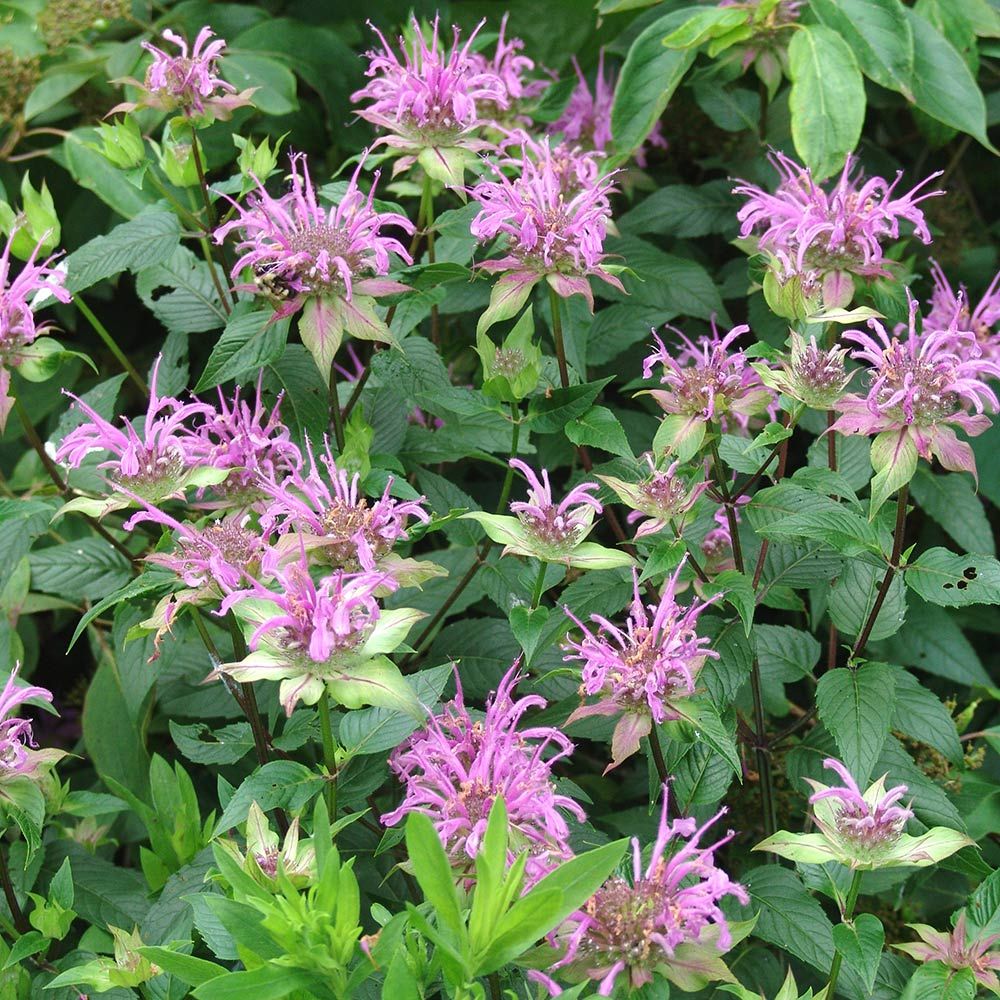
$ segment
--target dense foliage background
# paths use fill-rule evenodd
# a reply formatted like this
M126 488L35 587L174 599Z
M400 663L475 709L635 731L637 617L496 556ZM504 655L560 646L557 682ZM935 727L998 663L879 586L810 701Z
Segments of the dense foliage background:
M1000 429L981 425L1000 376L996 155L987 131L1000 119L1000 8L991 0L765 0L696 5L638 0L338 4L0 0L0 225L12 239L0 270L0 674L21 670L0 698L0 997L268 998L601 995L932 998L998 992L1000 902L996 504L1000 503ZM479 104L463 130L433 109L375 114L368 50L434 31L439 49L415 57L414 79L438 57ZM253 235L252 211L288 192L290 168L340 213L276 255ZM151 40L182 75L167 28L192 42L206 25L227 45L200 100L183 80L146 77ZM863 791L879 777L906 790L876 815L845 797L808 802L831 757ZM551 246L533 248L512 182L535 176ZM333 230L364 211L384 214L385 266L368 257L379 223L348 246ZM306 529L281 506L320 481L319 528ZM556 503L575 490L557 524L540 485L517 521L533 470L548 470ZM524 40L499 91L497 41ZM38 291L38 339L24 335L28 281ZM809 197L826 205L823 224L803 235ZM107 428L133 420L136 448ZM651 633L643 604L667 616Z

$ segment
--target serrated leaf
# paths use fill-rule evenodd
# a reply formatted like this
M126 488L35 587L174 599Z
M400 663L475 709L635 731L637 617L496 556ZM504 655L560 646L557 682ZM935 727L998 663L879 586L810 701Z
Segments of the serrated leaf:
M845 964L857 974L865 984L869 993L873 989L885 941L885 934L881 922L873 914L861 913L851 921L840 924L833 928L834 945L843 957Z
M249 311L241 305L231 314L223 332L213 349L194 391L201 392L231 380L238 381L251 374L256 375L260 368L277 363L284 353L289 324L287 319L274 321L272 310Z
M934 693L926 688L914 677L900 667L894 667L895 699L892 728L915 740L932 747L953 763L959 764L964 757L955 722L949 710Z
M623 427L612 411L602 406L593 406L579 417L565 425L566 437L574 444L597 448L615 455L630 459L635 457L628 443Z
M276 760L263 765L240 785L229 801L213 832L213 837L217 837L246 819L251 804L255 802L264 812L279 807L293 811L299 810L322 790L324 782L319 774L296 761L286 760Z
M920 466L910 483L910 492L917 504L941 526L965 551L995 555L995 544L992 531L982 501L976 493L971 479L967 476L954 473L936 475L924 466Z
M975 604L1000 604L1000 562L991 556L979 555L958 555L940 547L927 550L905 568L905 583L925 600L941 606L957 607Z
M829 613L834 623L841 632L854 637L859 636L874 606L885 572L882 567L875 567L857 560L848 560L830 591ZM907 616L906 588L901 577L897 572L890 583L886 596L873 625L869 637L871 642L889 637L899 630Z

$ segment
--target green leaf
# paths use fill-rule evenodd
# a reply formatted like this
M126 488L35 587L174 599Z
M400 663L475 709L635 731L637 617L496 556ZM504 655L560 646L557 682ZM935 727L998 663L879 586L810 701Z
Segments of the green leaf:
M885 941L885 934L881 922L872 914L862 913L851 921L840 924L833 928L834 944L843 957L845 964L861 977L869 993L873 990Z
M289 326L288 318L273 322L272 310L248 311L253 305L240 303L233 311L220 338L216 343L194 390L198 393L231 380L238 381L280 360L284 352Z
M0 564L9 567L16 566L29 551L34 540L48 529L55 507L43 500L20 497L16 498L0 498Z
M939 961L931 961L920 964L909 981L904 992L900 996L900 1000L973 1000L977 995L978 988L971 968L954 969Z
M612 131L617 151L622 157L629 155L643 143L664 110L696 56L696 50L667 50L662 43L663 37L683 23L687 15L684 11L674 11L656 20L642 31L630 48L616 85L611 119Z
M967 475L952 473L936 475L923 465L918 468L910 484L911 494L921 508L929 515L966 551L995 555L995 544L992 531L981 499L977 496L971 479Z
M725 233L736 229L735 212L739 201L731 194L732 183L728 181L712 181L699 186L673 184L664 186L654 191L640 203L615 221L621 234L639 236L648 233L686 238L705 236L711 233Z
M714 704L705 699L689 698L679 698L672 701L671 706L684 722L692 728L691 736L695 742L704 742L723 758L733 770L734 774L742 781L742 770L735 738L723 722Z
M962 56L932 24L911 9L904 9L912 30L915 48L913 90L917 107L932 118L960 131L967 132L989 149L995 151L988 138L986 130L986 107L984 97Z
M623 427L612 411L602 406L593 406L578 418L566 424L565 431L567 437L573 444L597 448L618 456L630 459L634 458L632 450L628 443Z
M225 967L209 961L174 951L168 948L155 946L145 946L138 949L139 953L158 966L165 972L189 986L197 987L221 975L226 975L229 971Z
M281 412L282 418L299 440L308 437L310 441L319 442L328 429L329 413L329 396L327 383L319 373L311 356L301 344L287 344L279 359L269 364L268 371L284 395Z
M931 548L905 568L905 583L925 600L941 606L957 607L975 604L1000 604L1000 562L991 556L979 555L959 555L942 548Z
M832 587L830 593L829 613L836 627L845 634L856 637L860 634L874 606L878 591L885 574L885 569L852 559L845 564L841 574ZM907 616L906 589L898 572L890 584L884 601L870 633L870 640L875 641L889 637L899 630Z
M101 281L127 270L134 272L169 261L179 245L181 231L179 221L173 213L157 209L148 209L130 221L118 225L107 234L95 237L66 258L65 264L67 271L66 287L73 293L80 292Z
M914 47L913 32L906 15L906 10L900 0L811 0L810 8L825 26L837 32L850 46L863 72L879 85L903 94L909 100L913 100L912 92L914 63Z
M271 964L262 966L251 971L228 972L225 976L216 977L202 984L191 994L198 1000L246 1000L251 997L255 1000L278 1000L298 990L305 990L307 996L314 985L313 976L302 970L282 965Z
M810 675L818 662L822 649L819 642L809 633L790 626L781 626L761 624L753 628L761 667L770 666L789 672L798 677L805 677Z
M816 703L820 719L834 736L843 761L862 789L869 783L873 766L880 756L893 716L895 689L895 672L888 664L869 662L856 669L838 668L827 672L820 679L816 693Z
M819 181L842 167L846 157L857 145L864 121L866 100L863 79L851 47L837 32L823 26L799 24L788 46L789 69L792 85L789 100L792 134L796 150Z
M141 575L125 584L90 606L80 619L68 646L67 651L72 648L91 622L109 609L136 598L171 589L176 585L176 577L171 573L159 573L148 570Z
M532 609L525 605L518 605L511 609L509 616L511 630L518 641L524 653L526 667L530 667L534 654L539 647L539 643L549 617L548 607L540 606Z
M48 947L51 940L37 930L32 930L20 935L11 947L2 967L3 971L16 965L24 959L43 951Z
M869 520L873 519L880 508L888 499L909 483L917 468L918 454L915 441L906 430L898 431L893 430L880 433L872 440L870 454L872 466L876 473L871 482L871 496Z
M93 73L89 70L81 71L64 71L51 73L42 78L30 93L25 103L23 112L25 121L29 121L52 108L65 98L74 93L92 77Z
M459 939L465 935L465 928L451 867L437 833L430 819L422 813L412 812L407 818L405 828L407 852L415 876L428 902L432 905L439 922Z
M24 838L26 846L25 865L31 860L35 852L41 845L41 836L45 813L45 802L40 786L33 780L24 776L11 778L0 784L0 815L16 824Z
M546 396L536 396L531 399L528 410L528 420L533 431L544 434L560 431L570 422L589 410L594 400L601 391L614 377L609 377L597 381L556 389Z
M953 763L960 764L964 757L955 722L950 712L936 695L921 684L915 677L899 667L893 667L895 684L895 702L891 728L904 734L912 739L932 747Z
M735 570L725 570L714 577L710 584L705 585L705 594L708 596L720 593L731 606L737 610L744 627L745 634L749 637L751 632L756 608L755 593L751 578Z
M128 582L131 574L131 565L125 557L102 538L89 537L72 542L61 543L32 552L29 557L34 587L45 592L55 594L70 600L95 600L122 587Z
M300 809L321 791L325 781L315 771L297 762L289 760L276 760L265 764L244 780L229 801L213 832L213 837L217 837L245 820L251 804L255 802L264 812L280 807L294 812Z
M169 332L200 333L225 327L227 317L215 287L207 264L186 247L177 247L167 260L139 271L136 282L136 290L143 302ZM226 280L224 271L216 265L216 273L224 287Z
M688 15L686 20L682 24L663 39L662 44L668 48L680 49L698 46L711 38L721 36L733 28L738 27L746 23L748 19L747 11L741 8L729 8L712 7L708 8L687 8L680 12Z
M231 50L220 61L221 74L240 91L253 87L257 88L251 98L253 104L262 112L269 115L285 115L295 110L298 106L296 99L296 82L294 74L282 63L270 57L251 52Z
M159 196L154 192L139 189L135 185L123 180L122 171L113 165L91 146L101 146L98 131L93 128L75 129L67 136L63 146L67 166L75 182L82 187L93 192L104 202L120 215L126 218L132 218L149 209ZM169 249L161 259L166 259L170 254Z

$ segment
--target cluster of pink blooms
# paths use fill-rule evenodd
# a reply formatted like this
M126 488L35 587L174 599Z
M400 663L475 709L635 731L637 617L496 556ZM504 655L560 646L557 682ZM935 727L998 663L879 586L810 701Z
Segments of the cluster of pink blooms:
M841 174L829 192L814 181L810 171L782 153L774 152L770 158L782 179L773 194L743 181L733 189L748 200L738 213L742 238L759 233L759 247L776 258L779 277L783 282L793 277L800 279L806 296L822 291L824 304L829 308L848 305L853 295L853 276L872 277L889 274L883 251L883 242L900 237L900 223L907 220L924 244L932 240L919 202L944 192L921 190L940 174L933 174L905 194L897 194L901 171L891 183L880 177L863 178L858 171L856 158L849 156Z
M638 574L634 573L634 595L626 624L621 628L599 614L590 618L597 627L593 632L566 608L566 613L582 631L582 638L568 640L566 661L582 663L581 697L598 697L597 703L583 705L572 713L566 723L590 716L620 716L612 738L612 760L608 771L639 750L641 739L649 735L653 725L682 717L676 702L695 693L698 674L707 657L717 658L719 653L707 648L710 640L697 634L697 620L710 602L683 606L675 599L683 562L665 584L658 605L647 606L639 589Z
M647 863L643 866L640 842L633 837L631 878L613 876L568 922L564 932L566 950L556 966L577 969L590 979L599 981L598 995L611 996L621 975L632 990L653 981L654 972L667 965L682 945L700 945L721 952L733 946L728 922L718 903L728 896L745 905L750 901L746 890L716 865L715 853L735 835L732 831L708 846L700 844L705 834L726 812L725 807L701 826L692 817L667 821L668 787L664 786L658 834ZM546 977L540 977L555 994L560 989ZM668 856L667 847L677 848Z
M963 284L956 293L938 263L932 260L930 265L933 283L933 289L929 304L929 309L924 319L924 327L928 329L947 329L953 326L958 332L971 334L982 356L990 361L1000 361L1000 336L995 329L1000 321L1000 272L995 276L977 304L973 307L967 290Z
M993 947L1000 939L1000 934L969 935L966 910L962 910L951 933L944 933L926 925L909 925L920 937L922 941L906 944L898 944L894 947L922 963L938 961L954 971L970 969L976 983L995 994L1000 994L1000 953Z
M523 679L515 662L487 702L485 715L479 722L470 715L459 684L456 698L391 755L390 766L404 784L404 799L397 809L382 816L382 823L393 826L413 810L431 817L452 860L460 870L470 870L485 834L489 812L497 795L502 797L507 810L511 840L511 859L527 850L526 879L530 886L571 855L566 813L583 822L584 812L574 800L555 791L552 765L571 754L574 746L559 729L547 726L518 728L525 713L534 708L545 708L546 700L536 695L514 696L516 685Z
M553 497L548 471L542 468L540 479L533 469L520 459L510 459L510 466L522 473L528 483L528 500L511 502L510 509L538 544L555 552L578 544L591 529L594 515L602 512L603 506L594 494L599 488L596 483L588 482L577 485L557 504Z
M16 717L12 714L22 705L31 700L53 701L51 692L39 686L18 684L18 666L14 667L0 694L0 785L19 777L36 778L44 766L61 756L61 752L49 750L36 750L32 737L32 726L30 721Z
M63 303L70 302L71 295L64 287L64 274L52 266L54 256L42 261L38 259L42 241L15 275L11 259L12 248L18 229L11 232L0 257L0 433L2 433L14 401L10 394L10 371L23 363L29 354L27 350L36 339L49 331L52 325L36 322L32 301L37 297L50 296Z
M290 162L290 186L286 193L276 199L260 184L249 197L247 206L237 206L238 216L216 229L213 239L220 244L233 232L238 232L237 259L231 274L235 282L247 267L254 274L254 290L262 291L277 303L275 319L296 313L310 296L337 298L350 302L355 295L374 297L406 291L408 287L388 278L392 254L411 264L410 254L398 239L382 231L391 227L412 235L415 226L403 215L393 212L380 212L373 206L374 193L378 180L377 172L367 196L357 185L363 162L357 167L337 205L329 209L320 204L303 154L294 154Z
M110 113L133 110L138 107L148 107L171 113L178 111L190 116L209 116L216 119L228 119L237 108L249 105L255 88L240 92L220 76L217 64L226 49L226 42L221 39L210 41L215 33L207 26L201 29L191 46L184 37L169 29L164 30L163 37L180 51L173 55L149 42L143 42L142 47L154 56L142 83L129 79L121 81L138 87L144 92L140 101L118 104Z

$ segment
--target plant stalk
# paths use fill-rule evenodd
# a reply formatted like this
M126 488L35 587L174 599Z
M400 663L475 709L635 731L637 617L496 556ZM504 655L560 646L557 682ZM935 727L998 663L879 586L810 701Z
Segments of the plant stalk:
M328 779L325 791L326 802L331 822L336 819L337 805L337 776L336 743L333 735L328 693L325 688L318 704L324 764L328 773Z
M569 378L565 350L561 317L559 305L559 297L553 288L549 286L549 295L552 325L552 331L555 347L560 378L562 388L569 388Z
M651 723L651 727L648 739L651 753L661 786L669 783L669 776L658 735L655 721Z
M860 870L855 870L849 890L843 916L843 923L849 922L853 915L859 893L862 873ZM830 976L825 995L828 1000L833 1000L842 962L842 954L838 949L835 953L831 967Z
M330 423L339 452L343 453L345 445L345 437L342 416L337 389L336 362L331 361L328 386Z
M544 588L547 565L544 561L541 561L533 590L532 598L531 609L535 609L539 607Z
M17 898L10 876L4 844L0 843L0 881L6 901L11 912L15 928L19 934L25 934L30 932L32 928Z
M119 347L113 337L78 294L73 297L74 304L87 320L105 345L135 384L139 387L147 398L150 396L150 390L145 380L129 359Z

